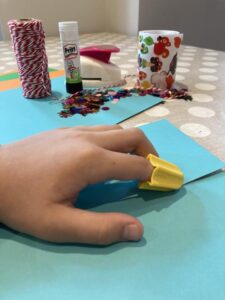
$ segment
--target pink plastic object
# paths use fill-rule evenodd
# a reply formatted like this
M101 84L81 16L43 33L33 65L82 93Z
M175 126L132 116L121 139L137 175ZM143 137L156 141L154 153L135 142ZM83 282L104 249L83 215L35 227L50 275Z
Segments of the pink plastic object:
M120 52L120 50L119 48L112 45L95 45L91 46L83 48L80 49L80 55L85 56L91 57L101 61L105 63L109 63L111 53L115 53Z

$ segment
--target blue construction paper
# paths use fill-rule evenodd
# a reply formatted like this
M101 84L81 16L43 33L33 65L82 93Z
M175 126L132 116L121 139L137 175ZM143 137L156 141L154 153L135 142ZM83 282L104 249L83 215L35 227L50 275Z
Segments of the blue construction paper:
M213 300L225 300L225 236L224 232L225 224L225 173L223 172L187 185L177 192L166 193L149 191L137 190L133 182L123 182L107 183L93 206L94 210L103 212L108 211L125 212L137 217L143 223L145 230L143 239L137 243L121 243L106 247L92 247L81 245L56 245L39 241L0 227L0 300L69 300L74 299L91 300L111 300L120 299L127 300L148 299L161 300ZM92 190L94 194L90 200L95 196L99 186L93 186Z
M169 193L138 190L136 181L119 182L112 181L90 186L80 194L77 205L81 208L102 212L110 211L127 213L136 217L143 223L145 230L143 239L137 243L121 243L106 247L93 247L81 245L57 245L44 242L12 231L0 226L0 300L41 300L101 299L108 300L115 299L132 300L136 299L173 300L225 299L225 257L224 253L225 245L225 194L224 190L225 182L225 172L220 173L186 185L178 191ZM156 147L161 157L177 164L185 172L185 181L188 182L220 169L224 164L206 150L187 137L166 120L164 120L141 127ZM0 93L0 141L5 143L43 130L61 126L54 113L58 111L58 104L44 103L37 101L30 105L30 100L19 99L18 90L14 90L20 102L24 101L26 109L21 110L18 105L18 116L14 107L10 116L5 99ZM43 105L51 107L43 111Z
M151 96L142 96L144 97L133 96L122 99L116 104L112 104L111 102L107 102L105 106L109 106L111 110L105 111L102 110L97 113L86 115L88 116L75 115L67 119L59 117L58 113L62 110L62 106L59 101L48 98L36 100L29 100L23 97L21 88L13 89L0 93L0 144L8 143L42 131L65 126L87 125L108 124L116 124L161 102L162 102L162 99ZM53 93L57 98L62 98L66 97L64 81L64 77L59 77L51 80Z
M154 145L158 152L160 157L173 163L180 167L183 172L185 177L184 182L187 183L201 177L211 173L225 167L225 162L222 161L215 156L206 149L200 145L184 134L178 129L172 125L169 121L165 120L162 120L146 125L140 127L151 141Z

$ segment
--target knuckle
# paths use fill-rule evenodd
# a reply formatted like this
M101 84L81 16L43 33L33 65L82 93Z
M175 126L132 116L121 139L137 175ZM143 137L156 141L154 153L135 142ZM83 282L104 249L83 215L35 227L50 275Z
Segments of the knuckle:
M98 155L99 150L96 146L91 144L87 144L82 151L82 155L85 159L86 156L87 158L90 157Z
M147 168L149 166L149 162L146 158L142 157L139 157L140 168L141 167L143 169Z
M142 140L146 139L146 137L143 131L139 128L135 127L136 128L131 128L131 131L136 138L140 140Z
M110 234L108 234L108 231L106 225L102 225L101 228L100 227L96 236L96 244L101 245L108 245L112 243Z
M98 161L97 157L102 157L103 154L102 153L101 149L96 146L92 144L87 143L85 144L84 142L84 148L83 146L82 151L79 156L81 161L85 164L93 160L94 161Z
M86 141L90 139L90 134L87 132L81 129L71 127L69 128L68 128L67 132L66 137L70 139L73 144L76 143L76 144L80 142L81 141Z

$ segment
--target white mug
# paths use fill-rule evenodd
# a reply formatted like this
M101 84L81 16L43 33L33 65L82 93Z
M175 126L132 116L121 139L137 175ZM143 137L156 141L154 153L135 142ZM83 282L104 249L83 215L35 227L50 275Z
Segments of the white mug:
M177 62L178 52L181 43L183 39L183 35L177 31L163 30L145 30L139 32L139 42L137 74L138 78L137 83L138 86L145 89L150 88L154 86L163 90L172 88L175 79Z

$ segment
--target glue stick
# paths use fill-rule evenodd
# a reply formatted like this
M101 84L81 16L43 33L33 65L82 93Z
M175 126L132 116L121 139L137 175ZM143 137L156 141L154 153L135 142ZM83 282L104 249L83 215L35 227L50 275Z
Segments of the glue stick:
M71 94L82 90L83 89L81 76L80 63L79 43L78 24L75 20L70 22L59 22L59 30L64 59L64 63L66 80L66 91Z

